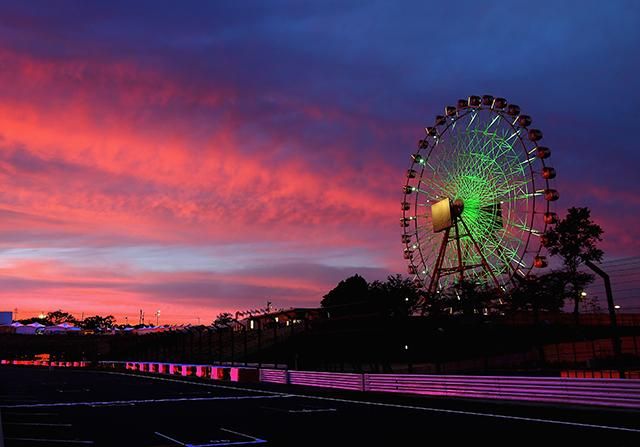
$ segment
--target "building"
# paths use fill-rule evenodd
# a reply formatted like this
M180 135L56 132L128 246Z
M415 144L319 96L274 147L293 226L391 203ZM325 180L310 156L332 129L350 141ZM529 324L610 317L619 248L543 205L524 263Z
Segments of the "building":
M0 326L3 325L10 325L13 321L13 313L9 311L0 311Z
M324 314L323 309L313 308L292 308L290 309L283 309L262 314L257 315L253 315L241 320L237 320L234 329L239 330L246 328L247 330L262 329L277 326L288 326L298 324L303 324L306 322L323 318Z

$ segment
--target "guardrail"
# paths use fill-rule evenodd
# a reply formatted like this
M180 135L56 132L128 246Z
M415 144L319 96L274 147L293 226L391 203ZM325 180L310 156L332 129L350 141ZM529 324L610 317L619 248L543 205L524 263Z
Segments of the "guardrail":
M285 370L263 369L260 369L259 376L260 378L260 382L282 384L288 384L288 372Z
M541 377L486 376L457 376L394 374L359 374L303 372L297 371L261 371L260 378L261 382L280 383L375 392L385 392L436 396L558 403L634 408L640 408L640 380L555 378Z
M87 367L92 363L85 361L55 361L33 360L0 360L0 365L7 365L30 366L53 367L72 367L76 368L83 367Z
M223 380L237 382L261 382L362 391L470 398L576 404L640 409L640 379L547 377L485 376L389 374L366 374L298 371L236 366L148 362L129 362L101 361L99 367L137 371L167 375L192 376L213 380ZM61 367L89 367L90 362L60 362L13 360L0 360L0 364Z
M258 368L252 367L200 364L167 363L159 362L134 362L112 361L101 361L97 363L103 368L128 370L169 375L174 375L186 377L191 376L216 380L225 380L235 382L257 382L260 380Z
M617 407L640 408L640 380L550 378L540 377L482 376L437 376L364 374L364 390L371 391L416 394L434 396L444 396L525 401L567 403L589 405L600 405Z
M342 389L363 391L363 375L352 373L335 373L317 372L295 371L288 371L288 383L294 385L301 385L328 388Z

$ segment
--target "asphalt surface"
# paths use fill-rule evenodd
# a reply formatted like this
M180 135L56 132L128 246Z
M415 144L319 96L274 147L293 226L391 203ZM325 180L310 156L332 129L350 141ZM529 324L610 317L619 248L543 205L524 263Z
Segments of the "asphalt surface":
M486 401L375 394L259 384L245 385L161 376L79 370L2 367L0 371L0 414L5 447L94 446L211 446L234 445L299 446L316 445L341 446L470 445L506 446L539 444L558 445L640 446L640 411L490 402Z

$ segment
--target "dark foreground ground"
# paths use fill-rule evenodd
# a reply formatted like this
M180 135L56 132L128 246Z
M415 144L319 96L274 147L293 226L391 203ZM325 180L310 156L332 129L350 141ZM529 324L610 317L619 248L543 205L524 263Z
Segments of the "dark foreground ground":
M501 404L479 401L340 392L295 387L255 385L244 386L201 381L183 381L165 377L88 371L3 367L0 371L0 411L5 446L140 446L211 446L264 444L268 446L295 446L318 445L335 446L492 445L569 445L640 446L640 412L581 408L566 406L541 406L514 404Z

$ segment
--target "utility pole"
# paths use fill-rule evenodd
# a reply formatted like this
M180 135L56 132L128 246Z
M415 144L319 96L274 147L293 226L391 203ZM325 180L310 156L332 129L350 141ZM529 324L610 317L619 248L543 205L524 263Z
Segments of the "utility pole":
M621 342L618 329L614 303L609 275L597 266L592 261L585 261L585 263L590 269L603 278L604 282L610 319L612 343L613 343L614 356L620 373L620 378L624 378L624 369L622 365L622 361Z

